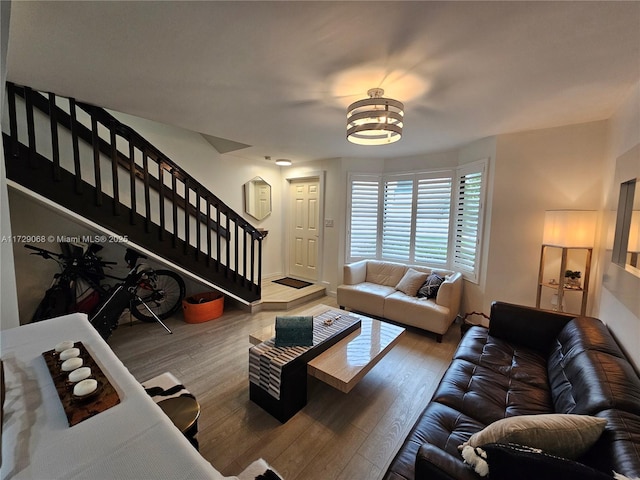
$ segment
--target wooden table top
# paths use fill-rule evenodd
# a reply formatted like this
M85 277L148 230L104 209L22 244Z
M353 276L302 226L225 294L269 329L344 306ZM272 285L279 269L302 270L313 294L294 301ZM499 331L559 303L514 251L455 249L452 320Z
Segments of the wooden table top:
M367 372L373 368L399 340L401 336L405 332L405 328L361 315L357 315L350 312L351 316L357 316L361 321L361 328L348 336L309 362L307 366L308 374L345 393L349 392ZM271 338L275 335L275 320L274 323L250 335L250 340L252 344L260 343ZM318 315L329 310L343 316L346 312L324 305L318 305L299 314L301 315Z

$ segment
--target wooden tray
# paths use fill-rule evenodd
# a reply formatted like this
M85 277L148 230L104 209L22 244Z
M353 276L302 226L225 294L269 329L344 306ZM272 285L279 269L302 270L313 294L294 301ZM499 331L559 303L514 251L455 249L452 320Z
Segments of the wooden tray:
M42 353L47 365L69 422L69 426L73 426L87 419L120 403L120 399L116 391L90 354L81 342L76 342L74 346L80 350L80 356L84 361L83 366L91 367L91 375L98 383L98 388L95 394L83 399L79 399L73 395L73 384L67 381L69 372L62 372L57 353L53 350Z

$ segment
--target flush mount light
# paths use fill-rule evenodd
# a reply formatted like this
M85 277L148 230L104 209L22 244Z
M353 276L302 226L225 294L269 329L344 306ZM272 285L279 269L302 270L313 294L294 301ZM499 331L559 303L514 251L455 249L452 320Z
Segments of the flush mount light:
M383 97L385 91L380 88L373 88L367 92L370 98L358 101L350 105L347 110L347 139L354 144L365 145L382 145L396 142L401 139L403 125L404 105L399 101Z
M285 159L277 159L275 162L276 165L281 166L291 166L292 164L291 160Z

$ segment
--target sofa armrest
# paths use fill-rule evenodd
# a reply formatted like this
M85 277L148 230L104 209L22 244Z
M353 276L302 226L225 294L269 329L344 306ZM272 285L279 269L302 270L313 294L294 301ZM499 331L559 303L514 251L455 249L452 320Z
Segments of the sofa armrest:
M462 273L456 272L448 277L440 286L435 300L437 305L443 306L449 308L453 317L455 317L458 313L461 301L463 281Z
M445 451L429 443L425 443L420 448L416 456L415 473L415 480L478 480L479 476L475 473L473 469L465 464L461 458L456 457Z
M367 260L362 260L351 264L345 265L343 271L343 283L349 285L353 285L365 282L366 278L366 274Z
M489 330L490 335L519 345L545 352L551 347L554 340L567 323L577 316L568 314L501 302L494 302L491 307Z

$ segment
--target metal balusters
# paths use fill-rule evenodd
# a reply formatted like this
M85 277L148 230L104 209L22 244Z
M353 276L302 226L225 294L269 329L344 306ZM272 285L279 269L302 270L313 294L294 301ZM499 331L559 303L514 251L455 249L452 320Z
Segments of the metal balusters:
M172 244L175 249L177 247L178 233L178 218L177 195L177 184L176 173L174 169L171 170L172 180L172 210L173 232Z
M52 93L48 93L51 140L52 147L53 175L54 181L59 182L61 179L59 146L57 110L55 99L55 95Z
M78 194L82 193L82 186L81 167L79 151L78 134L78 123L76 117L76 103L74 99L70 98L69 100L70 118L70 128L72 141L74 165L75 181L75 190Z
M185 221L184 230L185 239L184 244L184 253L187 254L188 250L190 238L189 223L189 215L190 217L189 208L190 204L189 199L189 192L188 181L185 177L183 181L184 183L184 223Z
M8 102L9 115L10 131L10 135L12 142L12 155L16 158L18 155L19 144L18 135L17 121L16 104L16 100L15 96L17 87L13 83L7 82Z
M110 133L111 161L113 196L113 215L120 215L119 187L118 174L118 157L116 133L116 126L115 122L111 122L109 127Z
M26 110L27 130L28 136L29 158L29 163L30 167L35 168L36 165L35 160L36 146L35 129L33 105L33 91L31 88L25 87L25 104Z
M145 231L150 232L151 222L150 193L149 188L149 183L148 160L147 154L144 150L142 153L143 157L143 169L144 189L145 211Z
M96 118L92 116L91 120L92 130L93 161L94 167L95 193L95 202L97 206L102 205L102 187L101 178L100 155L99 141L98 126L98 122Z
M159 174L158 172L159 180L158 190L159 198L159 211L160 219L159 240L164 240L165 224L165 216L164 193L165 189L164 180L164 167L161 161L158 164Z
M136 222L137 203L136 194L136 175L135 152L135 148L133 143L131 139L129 139L129 165L130 187L130 200L131 204L130 213L130 224L135 226Z
M205 200L206 200L206 206L207 212L206 216L207 246L207 256L206 260L207 266L210 266L211 258L211 240L212 242L211 234L212 230L211 215L211 204L208 195Z

